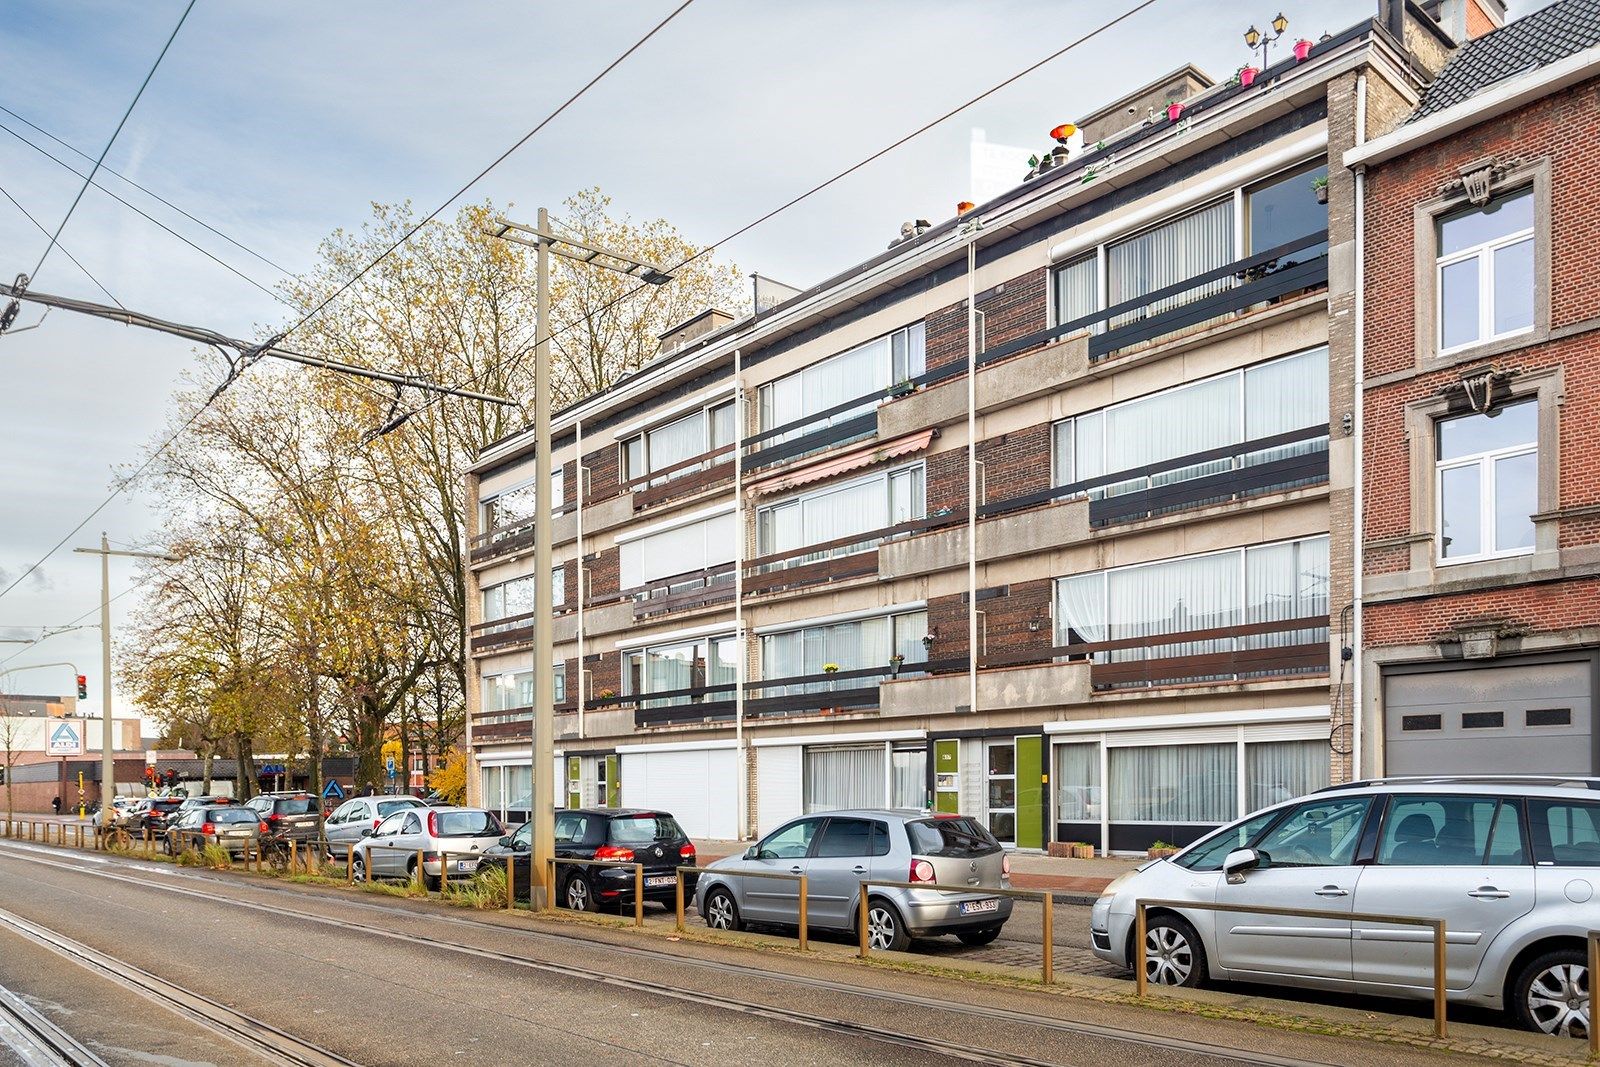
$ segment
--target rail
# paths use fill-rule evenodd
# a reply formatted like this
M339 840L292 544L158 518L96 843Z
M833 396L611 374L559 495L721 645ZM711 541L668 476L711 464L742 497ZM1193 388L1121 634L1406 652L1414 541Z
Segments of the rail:
M585 860L552 857L546 860L546 893L543 911L551 912L555 907L556 869L558 865L621 869L631 867L634 871L634 925L642 928L644 924L643 908L644 902L644 867L643 863L609 860Z
M781 872L749 871L733 869L717 869L713 872L719 877L739 877L762 878L797 882L797 947L802 951L808 950L808 927L809 893L807 876ZM712 869L695 866L680 866L675 868L676 878L675 901L675 930L682 933L685 929L685 889L683 877L685 872L712 873Z
M863 879L857 905L858 957L864 960L870 956L869 900L871 888L893 888L954 894L1002 897L1014 899L1038 899L1042 905L1042 951L1041 982L1046 985L1052 984L1054 975L1053 958L1053 896L1049 891L973 886L942 886L936 883L918 883L868 879Z
M1433 931L1433 988L1434 1036L1443 1039L1447 1031L1446 1006L1446 925L1445 919L1357 912L1332 912L1323 910L1151 898L1135 900L1135 946L1134 959L1136 994L1141 997L1147 995L1146 952L1148 909L1155 908L1177 911L1206 911L1312 919L1381 923L1428 928ZM1589 947L1592 974L1597 952L1595 939L1600 933L1591 933Z

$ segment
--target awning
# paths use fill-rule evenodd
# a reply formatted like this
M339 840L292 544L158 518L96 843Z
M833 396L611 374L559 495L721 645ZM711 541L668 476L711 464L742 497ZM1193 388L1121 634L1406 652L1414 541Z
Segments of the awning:
M837 455L752 483L751 488L756 493L766 495L817 482L848 472L925 450L931 442L938 430L932 428L883 443L870 443Z

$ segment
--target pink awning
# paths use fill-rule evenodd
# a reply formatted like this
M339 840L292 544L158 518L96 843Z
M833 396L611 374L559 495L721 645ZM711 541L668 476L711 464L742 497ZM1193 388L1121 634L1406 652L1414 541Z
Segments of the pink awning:
M931 428L884 443L869 443L836 456L826 458L752 483L751 487L757 494L769 494L820 481L851 471L925 450L931 442L937 431Z

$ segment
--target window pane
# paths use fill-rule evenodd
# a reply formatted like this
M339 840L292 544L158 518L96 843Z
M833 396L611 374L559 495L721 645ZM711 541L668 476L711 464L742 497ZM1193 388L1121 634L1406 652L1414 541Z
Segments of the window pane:
M1439 223L1439 255L1445 256L1531 228L1533 224L1533 196L1530 188L1507 196L1496 198L1482 208L1469 208L1444 216Z
M1364 820L1372 799L1369 795L1351 798L1311 801L1296 807L1285 820L1273 828L1255 847L1262 853L1262 867L1296 867L1345 866L1352 862Z
M1056 317L1057 324L1064 324L1090 314L1098 309L1097 258L1093 252L1057 269L1054 276Z
M704 412L697 412L688 417L649 432L648 464L651 472L662 470L701 454L707 450L706 416ZM680 473L689 473L687 469Z
M1245 438L1251 440L1308 427L1324 425L1328 422L1328 353L1325 347L1250 368L1245 371Z
M1318 178L1327 179L1327 167L1323 166L1278 178L1248 192L1249 251L1253 254L1277 247L1325 229L1328 225L1328 207L1317 201L1313 181ZM1325 245L1296 251L1290 258L1302 262L1324 252Z
M733 443L735 428L735 405L731 401L711 409L712 425L712 439L709 446L714 449Z
M1443 470L1440 479L1440 552L1442 557L1449 558L1474 555L1482 551L1480 524L1480 467L1474 464Z
M1534 443L1537 439L1537 401L1525 401L1496 408L1491 415L1477 414L1444 420L1438 423L1438 460L1450 460Z
M1110 822L1170 824L1189 823L1224 823L1236 817L1237 797L1237 749L1233 744L1114 748L1109 751L1110 791Z
M805 806L807 812L854 808L877 808L883 804L885 784L885 751L882 745L855 748L806 748L805 753Z
M1083 480L1096 477L1105 473L1104 460L1103 418L1100 412L1079 416L1073 420L1075 429L1074 446L1075 480Z
M1534 527L1530 516L1537 510L1538 457L1535 452L1495 461L1495 551L1502 551L1518 548L1531 548L1534 543Z
M1230 198L1108 247L1108 304L1116 305L1227 264L1234 260L1233 203ZM1232 280L1224 278L1189 290L1117 317L1112 325L1119 325L1197 300L1228 287Z
M1519 813L1516 803L1501 801L1496 815L1485 861L1489 866L1516 866L1527 865L1531 862L1524 849Z
M1536 852L1536 860L1556 866L1600 866L1600 805L1593 803L1529 799L1528 804L1530 829Z
M1057 644L1093 643L1106 640L1107 624L1104 596L1104 575L1099 571L1060 579L1057 583Z
M828 821L817 844L815 858L848 858L867 857L872 854L871 838L873 824L866 820L833 818Z
M1530 238L1495 250L1493 269L1493 328L1496 336L1533 326L1534 271L1534 241Z
M928 804L926 778L927 754L926 749L897 749L892 752L892 790L891 803L893 807L923 809Z
M1092 743L1077 743L1056 746L1057 819L1066 822L1099 822L1101 812L1100 761L1100 745Z
M1479 260L1472 258L1445 266L1440 270L1440 346L1447 349L1477 340L1479 331Z
M1232 373L1106 409L1106 473L1112 473L1237 442L1241 431L1239 378Z
M1308 794L1327 785L1329 781L1329 755L1327 742L1321 740L1252 743L1246 746L1247 806L1251 812Z
M1054 485L1067 485L1077 480L1073 472L1073 440L1074 420L1069 419L1056 424L1052 429L1052 468Z
M1378 863L1397 866L1478 866L1482 860L1498 804L1493 797L1412 796L1396 798L1384 820L1384 829L1379 843Z

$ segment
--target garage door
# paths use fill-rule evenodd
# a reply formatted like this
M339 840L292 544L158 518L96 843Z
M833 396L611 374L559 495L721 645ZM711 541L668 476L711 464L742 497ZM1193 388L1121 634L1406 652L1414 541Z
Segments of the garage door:
M1592 722L1591 661L1586 659L1566 662L1510 663L1386 674L1384 678L1386 773L1393 775L1492 773L1591 774L1597 770Z
M691 839L737 839L736 794L737 759L735 749L720 749L635 753L624 752L622 756L622 806L627 807L652 808L672 813Z

